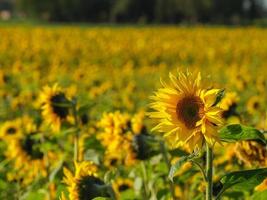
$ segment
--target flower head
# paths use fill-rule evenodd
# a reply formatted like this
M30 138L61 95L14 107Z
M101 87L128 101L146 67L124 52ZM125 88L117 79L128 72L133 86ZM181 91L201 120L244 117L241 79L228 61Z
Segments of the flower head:
M218 140L217 133L217 128L222 125L223 121L221 115L222 109L214 105L219 89L203 89L201 86L201 78L200 73L194 74L189 72L183 73L179 72L177 77L170 73L169 75L171 82L170 86L162 82L163 88L159 89L152 98L151 108L156 111L149 113L150 118L155 118L159 120L159 124L152 129L165 133L164 136L169 144L173 147L183 146L187 146L192 150L196 147L201 147L204 140L210 145L213 145Z
M42 114L46 122L51 125L54 131L59 131L62 122L68 118L70 113L69 108L66 104L70 102L69 101L64 93L61 88L60 89L56 83L53 87L45 86L41 94L40 95L40 100L42 104Z
M109 195L107 191L107 187L103 181L99 178L98 177L97 172L97 168L92 162L86 161L84 161L80 163L75 163L75 172L73 173L69 170L66 168L64 168L64 173L65 177L64 177L63 181L67 186L67 187L69 194L69 199L72 200L86 200L95 198L100 196L109 197ZM65 197L63 193L61 199L66 199L66 195Z

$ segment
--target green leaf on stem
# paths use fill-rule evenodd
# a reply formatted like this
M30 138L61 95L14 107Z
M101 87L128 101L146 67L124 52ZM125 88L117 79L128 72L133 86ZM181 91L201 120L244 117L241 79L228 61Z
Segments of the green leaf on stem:
M223 127L219 132L219 136L222 142L234 142L246 140L257 140L265 144L266 144L266 141L264 135L258 130L252 127L244 126L240 124L233 124Z
M175 174L180 168L183 164L191 160L198 155L196 153L192 153L192 154L186 156L182 156L174 165L172 165L168 175L169 179L173 182L173 178Z
M177 149L173 149L168 152L173 156L179 156L179 157L183 156L187 156L189 154L187 152L179 148L175 148Z
M224 191L230 188L234 190L240 191L249 190L253 189L263 181L267 176L267 168L262 168L260 169L248 170L232 172L224 175L224 176L221 177L220 182L222 184L222 188L218 195L216 199L219 199L220 195L221 196Z

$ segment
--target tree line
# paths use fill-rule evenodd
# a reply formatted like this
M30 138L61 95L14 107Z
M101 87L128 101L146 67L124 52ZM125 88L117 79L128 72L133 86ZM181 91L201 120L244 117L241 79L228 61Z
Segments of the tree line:
M46 1L38 0L0 0L0 2L9 2L12 6L12 10L20 16L50 21L67 22L89 22L134 23L138 22L143 23L180 23L184 22L189 23L227 23L225 24L248 22L266 16L266 11L264 7L264 0L44 0Z

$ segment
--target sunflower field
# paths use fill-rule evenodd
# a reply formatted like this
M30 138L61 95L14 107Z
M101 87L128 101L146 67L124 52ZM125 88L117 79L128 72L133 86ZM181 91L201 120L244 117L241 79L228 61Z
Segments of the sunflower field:
M267 29L251 27L202 27L146 26L142 27L128 26L124 27L50 26L30 26L15 25L0 27L0 200L52 200L56 199L67 200L116 200L221 200L267 200L267 151L266 147L267 117Z

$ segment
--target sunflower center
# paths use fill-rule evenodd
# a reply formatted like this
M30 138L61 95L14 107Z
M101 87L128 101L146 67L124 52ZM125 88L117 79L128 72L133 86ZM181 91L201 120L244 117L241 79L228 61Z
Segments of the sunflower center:
M67 100L64 94L62 93L60 93L56 95L51 97L52 106L53 110L54 113L62 119L65 119L67 116L69 112L68 107L64 106L65 103L66 105Z
M33 159L39 159L43 158L43 154L38 147L37 147L40 142L38 142L34 140L29 136L27 136L22 142L22 148L27 154L28 155Z
M10 134L11 135L16 133L17 131L17 129L13 127L11 127L7 129L7 134Z
M100 188L105 185L103 181L102 182L99 178L92 176L84 176L86 177L82 177L80 181L78 183L77 188L79 199L80 200L85 200L92 199L99 196L103 196L102 192Z
M131 187L127 184L123 184L121 185L120 185L118 189L119 189L120 192L124 191L130 188Z
M179 120L189 129L193 129L195 126L196 122L200 120L202 118L204 110L204 104L200 98L195 96L187 96L178 101L176 108L176 112L178 120Z
M258 109L259 107L259 102L255 102L253 105L254 110L255 109Z

